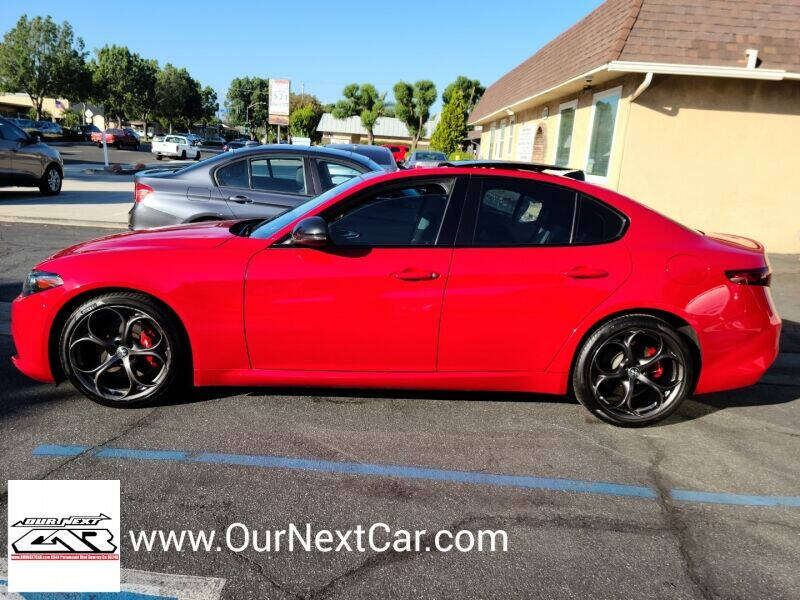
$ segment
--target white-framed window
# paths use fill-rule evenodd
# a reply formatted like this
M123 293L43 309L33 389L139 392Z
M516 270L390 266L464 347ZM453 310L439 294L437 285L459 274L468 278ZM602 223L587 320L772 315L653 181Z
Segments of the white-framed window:
M498 138L498 142L495 149L495 154L492 158L499 159L502 157L504 148L505 139L507 131L507 123L506 119L502 119L499 126L498 130L499 134Z
M512 150L513 136L515 121L515 116L511 115L509 118L508 132L507 137L507 144L506 153L510 158L512 155Z
M610 165L617 119L618 110L622 87L620 86L594 94L589 130L589 142L587 148L585 167L587 178L591 181L603 183L607 181Z
M495 142L496 128L496 124L492 123L490 127L489 137L489 141L487 151L484 158L491 159L493 156L494 146Z
M558 136L556 146L556 151L555 164L559 166L568 166L570 161L574 127L575 115L578 104L577 99L572 101L560 104L559 109L559 123Z

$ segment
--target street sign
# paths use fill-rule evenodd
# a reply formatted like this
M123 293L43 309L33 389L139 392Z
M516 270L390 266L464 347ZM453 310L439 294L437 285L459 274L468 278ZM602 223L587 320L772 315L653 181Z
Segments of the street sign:
M290 83L289 79L271 79L269 81L269 115L289 116Z
M308 137L302 137L292 136L291 141L291 145L310 146L311 144L311 139Z

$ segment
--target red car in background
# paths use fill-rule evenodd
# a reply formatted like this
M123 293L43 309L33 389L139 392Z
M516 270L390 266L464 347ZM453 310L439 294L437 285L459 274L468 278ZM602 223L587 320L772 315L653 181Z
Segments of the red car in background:
M409 147L405 145L393 144L382 144L382 146L389 149L393 156L397 164L402 164L405 160L407 154L409 150Z
M761 244L735 236L705 234L685 227L616 192L568 177L540 172L560 167L475 161L455 166L362 174L271 219L205 223L122 233L72 246L37 264L10 308L16 367L34 379L51 382L69 379L84 395L106 406L132 406L178 397L180 386L275 385L509 391L569 394L600 419L619 425L644 425L666 418L690 395L753 385L776 358L781 323L769 294L770 270Z
M135 150L140 150L140 140L133 130L126 128L109 128L105 130L106 138L106 145L113 146L118 149L125 147L129 147ZM92 131L90 138L91 142L96 143L102 148L102 137L103 135L101 131Z

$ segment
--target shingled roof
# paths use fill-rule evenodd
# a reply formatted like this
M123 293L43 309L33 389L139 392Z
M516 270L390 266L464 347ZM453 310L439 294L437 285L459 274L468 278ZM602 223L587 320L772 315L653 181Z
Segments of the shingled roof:
M784 0L757 2L749 0L608 0L599 7L490 86L470 116L470 122L475 122L523 99L540 93L613 61L683 64L724 67L744 67L746 63L745 49L752 48L759 50L760 69L779 69L795 73L800 72L800 1Z

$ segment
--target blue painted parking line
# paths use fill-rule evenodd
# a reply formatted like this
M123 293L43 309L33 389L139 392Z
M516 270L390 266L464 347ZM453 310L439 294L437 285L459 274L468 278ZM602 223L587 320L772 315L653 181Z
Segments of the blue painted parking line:
M8 576L5 556L0 558L0 597L9 600L218 600L225 585L225 579L213 577L161 573L129 569L121 569L120 578L120 593L76 592L47 593L43 592L9 592L7 586Z
M260 455L118 448L104 448L88 455L101 459L116 459L185 462L311 471L338 474L392 477L481 485L613 496L623 496L653 499L658 497L657 491L650 486L521 475L500 474L438 469L413 466L333 461L328 460ZM800 496L749 495L673 489L669 493L673 500L694 503L787 507L800 507ZM76 453L76 446L41 445L33 449L34 456L74 456L90 448L86 447Z

